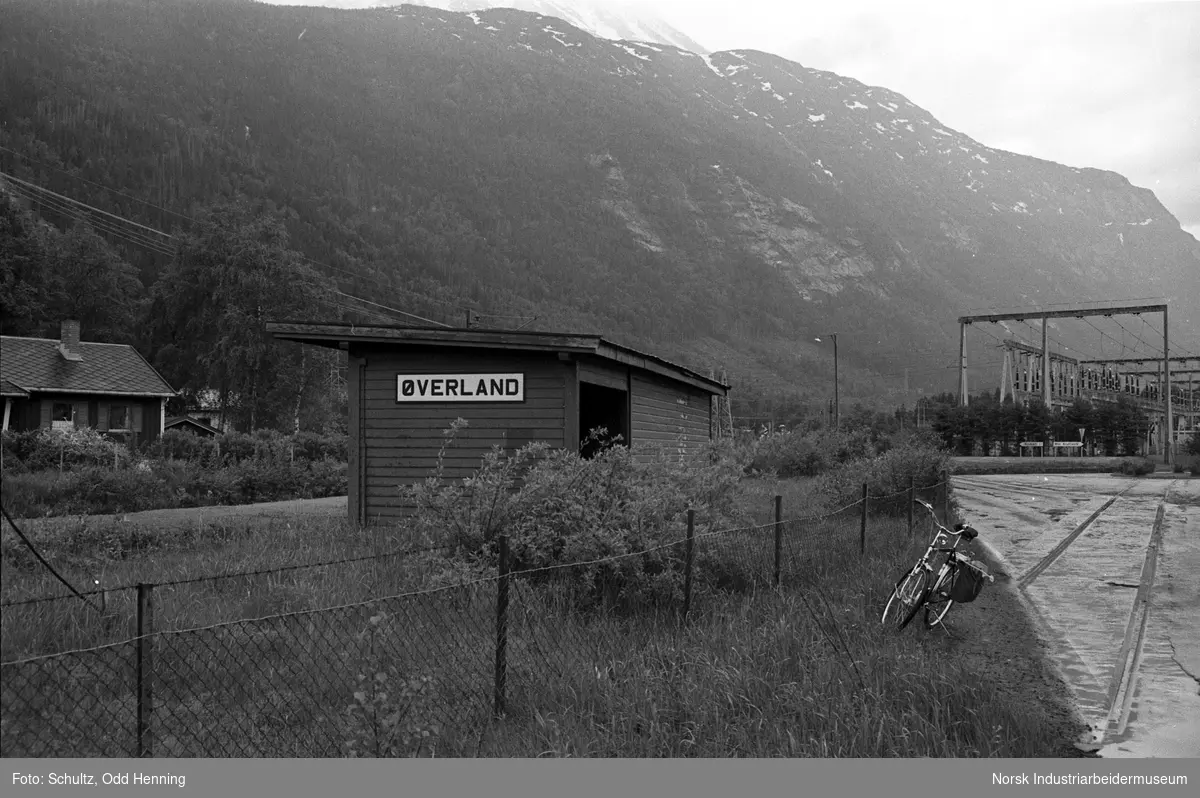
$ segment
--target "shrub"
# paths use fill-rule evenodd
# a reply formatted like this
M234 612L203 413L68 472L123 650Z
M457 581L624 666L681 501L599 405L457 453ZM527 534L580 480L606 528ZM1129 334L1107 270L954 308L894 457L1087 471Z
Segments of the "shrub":
M118 447L127 452L126 448L93 429L87 428L55 429L49 427L21 433L5 433L5 467L17 470L39 471L52 469L57 470L61 464L64 470L95 466L113 466ZM10 454L16 457L17 462L10 463ZM127 455L122 461L128 462Z
M867 457L877 452L870 430L858 430L849 432L826 429L807 432L791 431L767 435L760 439L750 468L762 472L771 472L783 478L801 476L816 476L849 461Z
M912 482L918 489L939 483L950 464L950 453L943 448L930 448L917 442L897 446L874 458L865 458L846 463L817 479L816 492L825 496L830 507L849 505L861 499L862 483L867 484L872 507L875 511L889 513L907 512L907 490Z
M571 570L571 601L583 607L602 601L630 606L675 597L682 583L677 563L678 551L659 545L683 538L682 515L691 506L706 525L729 522L734 488L740 477L739 465L715 445L694 456L681 458L663 449L630 451L626 446L611 446L588 460L573 451L551 449L543 443L530 444L509 455L497 446L486 455L475 475L458 483L446 484L442 477L442 457L465 422L456 421L449 430L434 474L424 482L400 488L401 496L416 507L412 521L420 534L430 541L454 543L463 556L495 562L497 535L507 534L513 571L529 571L570 563L596 563ZM640 556L620 556L644 551Z
M369 649L359 665L352 703L346 708L349 719L348 738L345 742L347 753L351 758L417 756L434 745L440 733L439 725L428 720L434 695L431 677L404 677L386 655L390 630L386 615L381 613L370 618L367 627L357 638Z
M1120 464L1119 469L1119 473L1130 476L1141 476L1151 473L1155 470L1155 464L1148 459L1142 458L1126 458Z
M201 436L187 431L176 429L164 430L159 438L144 448L143 452L146 456L158 459L166 459L198 462L214 458L216 453L216 438Z

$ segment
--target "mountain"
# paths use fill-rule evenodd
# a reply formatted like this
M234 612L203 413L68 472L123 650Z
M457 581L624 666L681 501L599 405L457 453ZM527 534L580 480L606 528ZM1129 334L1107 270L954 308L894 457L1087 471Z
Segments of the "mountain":
M1170 302L1173 339L1196 351L1200 316L1200 246L1150 192L1111 172L1068 167L988 147L946 126L901 95L757 51L698 53L662 44L602 39L559 19L504 8L462 14L416 6L359 10L265 5L234 0L67 2L7 2L0 53L0 169L147 224L166 227L175 220L101 187L184 214L216 197L243 195L285 216L294 245L339 276L345 289L412 313L462 323L464 307L499 316L538 316L529 328L595 331L706 370L727 368L739 394L770 393L822 399L832 392L831 352L812 338L838 332L843 398L868 398L901 385L908 368L913 387L950 388L958 352L958 317L975 309L1163 297ZM999 325L974 325L967 341L973 389L997 384ZM1073 350L1118 354L1096 325L1059 319L1050 335ZM1127 320L1129 352L1155 344L1155 319ZM1029 340L1038 334L1020 323L1009 326Z
M562 20L599 38L635 41L664 44L702 54L710 52L686 34L634 2L623 2L591 0L510 0L506 2L488 3L481 0L419 0L411 4L463 13L467 13L496 8L512 8ZM374 8L399 7L396 3L385 0L313 0L306 2L299 0L262 0L267 3L281 5L315 5L340 8Z

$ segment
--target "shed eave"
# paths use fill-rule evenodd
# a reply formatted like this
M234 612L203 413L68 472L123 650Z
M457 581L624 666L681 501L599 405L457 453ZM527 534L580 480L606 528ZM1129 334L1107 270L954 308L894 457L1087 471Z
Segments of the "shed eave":
M727 396L729 386L696 373L687 368L606 340L599 336L531 331L485 331L468 329L367 326L343 324L290 322L267 322L266 331L275 339L345 350L356 344L401 344L455 348L474 348L588 354L665 377L691 386L713 395Z

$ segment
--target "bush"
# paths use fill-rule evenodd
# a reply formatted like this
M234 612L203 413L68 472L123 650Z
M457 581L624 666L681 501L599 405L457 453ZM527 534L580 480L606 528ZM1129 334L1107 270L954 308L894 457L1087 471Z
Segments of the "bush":
M738 463L715 445L688 459L670 455L666 450L639 449L637 453L617 444L590 458L535 442L508 456L497 446L485 456L479 470L470 478L449 485L443 482L440 457L434 474L424 482L400 488L400 495L416 506L412 521L419 533L432 542L453 543L466 558L495 562L498 535L507 534L513 571L528 571L570 563L606 562L571 569L570 601L583 608L603 602L629 607L677 597L683 584L676 549L657 546L683 538L682 516L689 507L695 509L703 524L720 525L731 521L733 490L741 476ZM442 454L466 422L456 422L447 431ZM642 555L609 559L641 551Z
M760 439L751 465L752 469L760 472L773 473L782 478L802 476L815 476L850 461L868 457L876 453L877 448L868 429L850 432L822 429L809 432L786 432L770 434Z
M1151 460L1143 458L1127 458L1121 462L1119 469L1119 473L1130 476L1142 476L1155 471L1155 465Z
M96 466L112 466L119 447L126 454L128 449L90 428L77 428L65 429L42 428L20 433L4 432L5 468L17 471L29 471L58 470L60 463L65 470ZM127 456L122 459L127 462Z
M897 446L874 458L864 458L847 463L820 477L815 485L817 493L826 496L831 507L847 506L861 499L862 484L867 483L872 510L894 514L907 512L908 499L905 493L912 483L919 489L940 483L950 464L950 453L940 448L931 448L916 441Z

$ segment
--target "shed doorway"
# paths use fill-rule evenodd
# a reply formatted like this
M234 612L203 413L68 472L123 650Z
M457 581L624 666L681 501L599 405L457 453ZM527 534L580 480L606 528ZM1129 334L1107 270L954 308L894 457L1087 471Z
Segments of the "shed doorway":
M613 437L620 436L619 444L628 446L630 438L629 421L629 395L626 391L581 381L579 385L579 413L580 455L585 458L592 457L609 446L613 445ZM588 440L592 429L603 427L607 432L602 440Z

